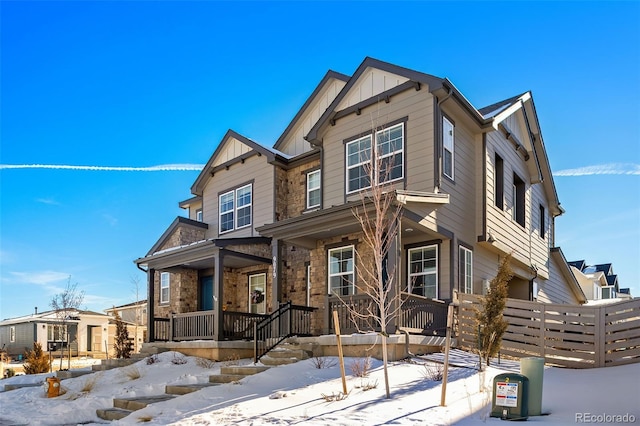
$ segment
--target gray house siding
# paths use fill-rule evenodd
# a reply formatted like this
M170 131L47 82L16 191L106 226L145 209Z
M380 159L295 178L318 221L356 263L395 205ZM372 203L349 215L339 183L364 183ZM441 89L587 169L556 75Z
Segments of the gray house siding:
M206 185L203 192L203 221L209 224L209 228L206 233L205 238L236 238L258 236L255 228L274 221L274 189L275 183L273 166L268 163L265 156L253 156L248 158L242 163L231 165L228 170L221 170L216 172ZM250 183L252 184L252 226L219 234L219 195L224 192L235 189Z

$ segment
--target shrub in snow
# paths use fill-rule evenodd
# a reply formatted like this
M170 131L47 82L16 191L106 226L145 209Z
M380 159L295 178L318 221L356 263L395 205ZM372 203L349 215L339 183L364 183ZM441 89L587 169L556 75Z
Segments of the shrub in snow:
M25 356L24 371L27 374L35 374L46 373L50 371L50 364L49 357L43 352L41 344L36 342L33 346L34 346L33 350L29 350L25 352Z
M334 367L337 363L335 360L327 357L314 357L309 360L316 369L321 369Z
M128 330L125 324L122 320L117 311L114 308L115 314L115 318L116 332L114 348L116 354L116 358L130 358L132 351L133 351L132 342L129 336Z
M369 374L371 366L371 358L368 356L364 358L358 358L353 360L350 365L350 368L353 376L358 377L367 377Z

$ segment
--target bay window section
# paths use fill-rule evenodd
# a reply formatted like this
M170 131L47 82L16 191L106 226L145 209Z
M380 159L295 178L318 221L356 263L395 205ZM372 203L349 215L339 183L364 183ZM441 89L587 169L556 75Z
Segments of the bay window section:
M428 298L437 299L438 295L438 280L437 267L438 263L437 254L437 245L431 245L408 250L408 284L407 288L408 292L414 294Z
M348 246L328 250L328 268L329 272L328 277L328 290L330 294L341 296L346 296L355 294L355 287L354 250L354 246Z

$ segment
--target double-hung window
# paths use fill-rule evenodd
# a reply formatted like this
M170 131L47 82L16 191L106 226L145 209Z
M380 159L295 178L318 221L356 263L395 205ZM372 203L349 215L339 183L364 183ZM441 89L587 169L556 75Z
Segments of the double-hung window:
M219 196L219 232L223 233L249 226L251 225L252 219L252 184L248 184L239 188L224 193Z
M348 246L328 250L328 268L329 272L328 277L329 282L328 289L330 294L341 296L351 295L355 293L354 271L354 246Z
M452 180L454 180L454 147L455 143L454 136L454 124L445 117L443 117L443 174Z
M306 186L306 208L310 209L319 207L321 203L321 170L315 170L307 173Z
M384 183L402 179L404 175L404 123L400 123L375 132L376 143L372 147L372 134L367 135L347 143L346 148L346 193L352 193L372 186L371 177L373 176L374 184ZM375 158L375 164L371 164Z
M259 274L249 275L249 310L251 313L264 314L266 313L266 273L261 273Z
M513 191L512 195L513 203L513 207L512 212L514 222L515 221L523 227L525 227L525 195L526 189L524 181L516 174L514 172L513 177Z
M10 336L9 342L14 343L16 338L16 335L15 326L10 326L9 332Z
M433 299L437 299L438 295L438 283L437 266L438 262L436 245L430 245L409 250L408 275L408 292Z
M464 293L471 294L473 293L473 252L466 247L460 246L459 253L459 257L460 285L461 289Z
M162 272L160 276L160 303L168 303L170 299L170 273L166 272Z

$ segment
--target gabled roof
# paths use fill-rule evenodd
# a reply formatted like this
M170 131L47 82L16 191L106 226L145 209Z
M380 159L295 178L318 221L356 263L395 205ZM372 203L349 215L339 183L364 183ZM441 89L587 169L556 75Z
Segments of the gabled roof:
M5 325L35 322L59 322L63 320L58 317L55 310L50 310L23 316L5 319L0 322L0 325ZM73 313L67 321L74 322L79 321L79 316L91 316L108 317L106 314L87 310L71 309L67 312Z
M445 80L435 76L419 72L375 59L367 56L334 100L310 131L304 139L315 145L321 144L318 135L329 123L334 117L338 106L358 80L368 68L373 68L399 75L411 80L407 83L414 84L419 83L426 84L431 91L441 87Z
M585 260L579 260L577 261L569 261L568 264L574 267L580 271L584 271L583 270L586 266Z
M274 145L274 149L280 149L289 134L303 115L312 104L316 97L321 92L325 85L333 79L341 80L348 83L350 76L330 70L325 75L309 97L308 98L303 105Z
M520 99L526 92L521 94L520 94L479 109L478 112L486 119L490 119L503 111L516 104Z
M613 272L611 263L605 263L607 264L602 264L594 265L595 270L598 271L605 273L605 275L611 275Z
M254 155L264 155L270 163L278 160L285 163L289 157L275 149L268 148L230 129L229 129L221 140L216 149L205 166L202 170L192 186L191 191L194 195L201 196L204 186L213 173L219 169L224 168L232 163L244 161L245 159ZM234 139L249 147L249 151L236 157L220 165L214 167L219 156L224 150L227 144Z
M179 226L188 226L197 228L208 229L208 224L190 219L180 216L178 216L165 231L155 244L151 248L147 254L147 256L158 251L165 243L175 231Z

